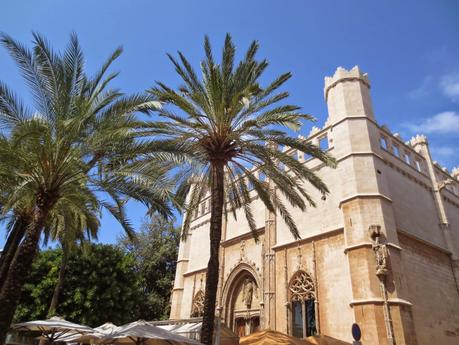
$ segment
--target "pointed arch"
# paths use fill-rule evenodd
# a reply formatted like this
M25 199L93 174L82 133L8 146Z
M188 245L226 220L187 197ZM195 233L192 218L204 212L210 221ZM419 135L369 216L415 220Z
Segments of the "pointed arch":
M303 270L299 270L291 277L289 284L289 304L292 335L296 337L303 338L317 333L316 325L317 313L317 306L316 291L314 281L310 274Z
M193 298L191 314L191 317L199 317L203 316L204 304L204 298L205 296L203 291L199 290L195 295Z
M290 301L305 301L311 299L315 299L316 297L314 281L310 274L303 270L298 270L293 276L290 281L289 286Z
M261 280L254 267L248 263L242 262L232 269L225 282L222 293L222 304L223 310L222 314L226 324L241 336L249 334L259 329L260 325L261 311L261 307L259 298L262 298L261 285ZM241 296L250 296L242 306L243 312L237 308L237 301L241 302ZM243 317L241 318L242 313Z

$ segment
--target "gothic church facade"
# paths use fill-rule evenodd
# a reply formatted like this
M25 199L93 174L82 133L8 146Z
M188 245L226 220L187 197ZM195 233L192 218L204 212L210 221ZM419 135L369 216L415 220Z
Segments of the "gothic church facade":
M220 273L216 314L239 335L246 335L260 329L273 329L299 337L320 333L351 342L350 326L355 322L362 328L362 344L445 344L459 344L459 168L450 172L432 160L426 136L418 135L406 142L376 121L370 97L370 80L356 66L351 71L339 67L333 77L325 77L324 95L328 108L328 118L323 128L313 128L307 140L319 145L336 158L338 168L332 169L289 148L284 148L324 180L332 192L325 198L309 187L318 205L303 212L297 209L291 210L301 235L301 240L294 240L283 220L268 211L253 191L252 208L258 228L259 242L254 241L242 211L238 211L237 222L230 215L224 223L220 254ZM202 202L192 221L190 235L180 245L170 319L184 319L201 315L208 257L210 201L208 195Z

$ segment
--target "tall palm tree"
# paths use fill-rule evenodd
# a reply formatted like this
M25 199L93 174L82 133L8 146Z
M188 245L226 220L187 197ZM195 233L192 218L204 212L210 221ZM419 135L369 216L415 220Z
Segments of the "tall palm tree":
M20 293L38 248L39 239L56 206L64 199L77 207L77 199L72 198L76 190L98 200L99 206L107 208L125 227L130 228L124 209L127 198L133 198L165 216L170 215L169 192L170 186L164 175L168 169L167 165L157 165L155 160L138 165L138 145L135 128L140 123L136 118L136 112L149 113L153 104L152 97L144 94L124 95L118 90L107 88L117 73L106 74L112 62L123 52L119 47L92 78L85 73L84 58L76 35L71 35L68 47L60 54L54 52L44 38L34 33L33 50L28 49L7 35L1 34L0 41L16 62L32 93L35 107L34 112L25 107L5 84L0 84L0 180L4 179L10 182L1 193L1 210L3 215L14 214L23 210L29 210L27 221L22 226L25 230L23 239L16 251L0 292L0 343L3 341L20 297Z
M266 60L256 60L255 56L258 49L258 43L253 41L243 59L236 65L234 60L236 50L231 38L228 34L225 40L221 63L215 62L208 37L204 40L205 59L201 63L202 78L199 77L183 54L179 51L177 59L168 55L184 84L176 90L160 82L149 91L163 105L157 109L164 121L154 122L145 127L144 134L157 136L151 144L151 149L161 148L172 156L183 160L175 171L179 182L177 193L183 198L188 193L184 207L183 236L189 231L191 216L206 190L211 191L210 241L210 257L208 262L203 322L200 340L205 344L212 344L219 264L219 247L221 239L222 217L229 211L243 208L251 230L255 234L255 224L250 202L249 191L252 186L269 211L280 214L295 238L299 239L299 232L282 198L286 199L293 206L304 210L307 204L315 205L305 186L306 182L324 194L328 193L327 186L311 171L287 152L279 150L278 146L286 146L317 158L329 166L334 166L334 160L318 147L306 141L288 135L287 129L299 130L303 120L313 120L311 116L302 113L297 105L278 104L288 98L288 91L277 91L291 76L290 72L283 74L266 86L260 85L260 79L268 64ZM253 166L275 184L279 197L256 177ZM225 198L230 205L226 210Z

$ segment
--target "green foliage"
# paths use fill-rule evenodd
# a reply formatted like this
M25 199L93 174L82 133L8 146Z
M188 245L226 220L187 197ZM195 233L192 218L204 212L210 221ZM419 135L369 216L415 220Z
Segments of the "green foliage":
M57 310L57 314L72 321L89 325L94 327L107 322L120 324L136 320L140 317L139 307L143 302L142 282L137 273L135 261L133 256L114 246L97 244L89 246L82 252L73 253L70 257L64 283L64 289ZM57 279L62 251L58 249L44 251L40 253L34 263L32 271L28 279L28 283L24 286L20 303L15 315L15 321L21 321L45 318Z
M178 251L180 230L174 227L173 222L164 220L161 216L154 215L149 221L144 223L135 240L131 240L126 236L120 240L120 246L135 258L135 267L142 285L144 300L139 306L140 318L148 320L157 319L168 319L170 311L170 296L176 269L176 262Z

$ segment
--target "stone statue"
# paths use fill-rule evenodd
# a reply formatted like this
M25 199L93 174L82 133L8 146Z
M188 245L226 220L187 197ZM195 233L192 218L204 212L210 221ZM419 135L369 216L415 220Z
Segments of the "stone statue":
M249 309L251 308L254 291L254 285L250 278L246 278L244 282L243 290L243 294L242 298L245 305L246 305L247 309Z
M382 276L387 274L388 270L387 262L388 256L388 251L386 246L387 245L378 243L372 246L375 253L376 259L376 275L378 276Z

